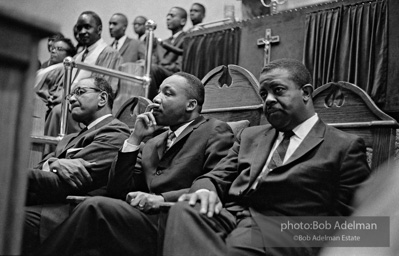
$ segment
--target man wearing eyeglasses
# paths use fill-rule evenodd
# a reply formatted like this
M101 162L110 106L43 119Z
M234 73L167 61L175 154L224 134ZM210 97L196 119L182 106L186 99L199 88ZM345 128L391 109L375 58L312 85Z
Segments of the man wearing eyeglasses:
M59 142L55 151L49 155L34 168L28 171L28 180L27 203L25 227L25 250L29 250L39 242L39 237L45 237L47 229L51 229L53 225L60 223L69 213L68 205L62 206L54 204L63 204L67 195L95 195L103 193L101 189L107 184L109 170L112 162L122 144L129 136L130 132L128 126L115 118L111 114L114 97L111 87L105 79L97 77L82 79L71 93L67 96L70 106L72 119L85 125L81 132L67 135ZM49 225L50 220L53 224Z
M97 13L90 11L86 11L81 13L77 21L76 26L78 36L85 49L81 52L74 56L75 62L83 62L87 64L100 66L111 69L118 70L119 67L123 60L119 52L107 44L101 37L102 29L102 23L101 19ZM52 101L55 105L46 120L44 135L57 136L60 130L61 110L60 102L61 102L63 86L60 89L57 94L52 95L53 97ZM77 83L81 80L93 76L98 76L98 74L94 74L90 71L78 69L73 69L72 74L72 90L75 88ZM67 128L66 132L69 134L80 130L78 124L69 117L67 124ZM107 76L103 76L111 86L114 93L117 93L118 87L118 80L119 79Z

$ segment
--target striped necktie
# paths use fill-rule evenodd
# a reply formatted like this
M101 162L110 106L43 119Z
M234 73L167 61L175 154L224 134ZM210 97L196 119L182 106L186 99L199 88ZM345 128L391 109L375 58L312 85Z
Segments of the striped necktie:
M176 137L175 133L172 131L170 131L167 138L166 143L165 149L164 152L165 152L172 146L173 142Z
M276 149L273 153L272 157L268 165L268 169L271 170L275 169L275 168L280 166L283 164L284 158L288 148L290 142L290 138L294 135L294 132L290 131L286 132L284 132L284 136L282 141L280 143Z
M81 62L82 61L83 63L86 58L88 54L89 50L86 48L82 56Z

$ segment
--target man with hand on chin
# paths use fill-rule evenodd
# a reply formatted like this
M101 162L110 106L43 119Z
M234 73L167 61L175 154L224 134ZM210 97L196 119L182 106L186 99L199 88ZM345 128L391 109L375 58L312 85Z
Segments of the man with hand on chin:
M368 177L370 172L366 158L364 141L356 135L348 134L325 124L315 112L312 99L313 88L310 73L300 61L289 59L280 59L270 63L263 68L260 77L260 94L264 101L264 112L270 124L246 128L237 137L236 141L226 157L210 172L198 178L193 184L190 190L191 194L184 194L178 201L189 201L177 203L170 209L166 228L163 255L186 255L317 255L318 248L312 248L306 245L301 247L294 243L293 236L286 232L281 232L281 226L272 216L348 216L352 210L351 206L355 191Z
M164 80L148 111L137 117L134 130L124 144L113 164L107 188L108 195L115 198L103 197L95 197L87 199L75 208L73 213L63 224L59 226L45 242L37 253L39 255L71 255L98 252L102 255L156 255L158 250L159 232L165 226L159 213L159 202L175 202L184 193L188 192L190 186L197 177L206 173L213 169L216 165L227 153L233 143L234 137L230 127L224 122L211 118L207 118L201 115L201 109L204 102L204 86L198 78L183 72L178 72ZM169 128L165 131L143 143L145 138L153 135L163 127Z

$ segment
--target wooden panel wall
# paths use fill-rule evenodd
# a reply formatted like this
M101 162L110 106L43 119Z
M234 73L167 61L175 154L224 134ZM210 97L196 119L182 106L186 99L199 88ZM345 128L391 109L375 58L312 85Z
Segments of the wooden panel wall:
M277 44L272 44L271 56L271 60L282 58L294 58L302 61L303 55L305 24L305 18L307 13L319 10L331 9L337 6L354 3L363 2L364 0L339 0L281 12L275 15L268 15L248 20L240 23L241 31L241 39L239 61L238 65L247 69L258 78L263 64L263 47L258 47L256 43L258 38L265 38L265 29L269 27L272 31L272 35L278 35L281 41ZM399 1L395 0L388 0L389 34L389 45L387 95L386 103L382 110L399 119L399 72L396 71L399 66L399 25Z
M28 164L33 105L33 88L35 73L38 65L37 52L38 41L56 31L54 26L23 15L11 16L7 10L1 9L0 14L0 128L0 234L0 255L15 255L20 254L20 248L24 218L24 209L26 189L26 172Z

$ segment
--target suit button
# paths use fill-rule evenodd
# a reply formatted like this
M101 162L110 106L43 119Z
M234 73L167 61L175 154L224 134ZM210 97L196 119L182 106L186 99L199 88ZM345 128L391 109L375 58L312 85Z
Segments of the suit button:
M162 173L162 171L157 170L156 173L156 175L161 175Z

